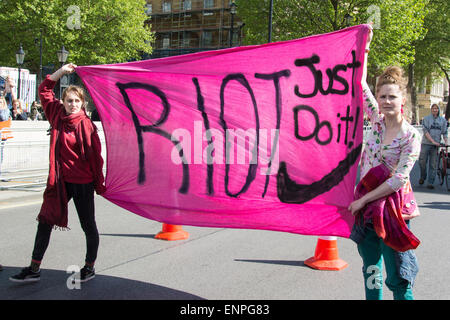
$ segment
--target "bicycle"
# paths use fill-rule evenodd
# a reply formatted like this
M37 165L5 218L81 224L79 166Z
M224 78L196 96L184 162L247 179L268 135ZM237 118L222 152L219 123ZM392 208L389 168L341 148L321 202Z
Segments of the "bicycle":
M438 163L437 174L439 181L440 185L444 185L444 181L446 184L447 190L450 191L449 177L450 173L450 157L448 149L450 145L447 145L441 144L438 154Z

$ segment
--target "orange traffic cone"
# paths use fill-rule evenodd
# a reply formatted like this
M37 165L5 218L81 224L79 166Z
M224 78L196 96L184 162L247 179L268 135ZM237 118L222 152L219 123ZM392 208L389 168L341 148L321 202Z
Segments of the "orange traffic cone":
M183 240L188 238L189 237L189 233L183 230L182 231L182 226L178 225L174 225L163 223L162 227L162 231L158 233L155 237L156 239L172 241L177 240Z
M347 267L348 263L343 260L339 258L338 254L337 241L337 237L319 237L316 248L314 256L304 261L304 264L314 269L323 270L335 270L333 271L341 270Z

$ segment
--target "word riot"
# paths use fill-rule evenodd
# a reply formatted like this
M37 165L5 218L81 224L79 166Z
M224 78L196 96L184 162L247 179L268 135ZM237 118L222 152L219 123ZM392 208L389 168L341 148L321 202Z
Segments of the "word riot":
M346 108L345 115L341 116L341 112L337 113L337 119L322 120L314 107L306 104L307 100L318 95L348 95L351 89L350 101L354 95L355 70L362 65L356 58L355 51L352 51L352 61L345 64L338 64L325 70L328 80L328 87L324 88L322 71L315 67L320 61L320 56L313 54L310 58L295 59L296 72L310 72L314 80L314 90L305 94L299 83L293 86L294 94L301 99L301 103L288 110L294 117L293 137L303 142L313 139L320 146L326 147L336 138L335 143L344 143L351 152L340 163L323 178L308 185L299 185L290 179L285 160L279 158L280 132L283 110L286 106L282 105L282 93L286 91L288 79L300 79L291 76L293 71L286 69L270 73L254 73L254 78L270 84L268 88L254 90L247 76L242 73L233 73L227 75L221 80L217 108L221 107L218 122L221 128L213 128L207 111L200 80L195 76L191 79L195 89L197 108L203 121L194 121L194 131L180 127L169 133L165 128L171 112L171 105L166 93L157 86L138 82L116 83L124 100L126 106L131 113L136 133L139 152L139 165L137 181L141 186L146 180L146 164L144 146L144 133L152 133L164 138L173 145L171 157L173 163L182 166L182 180L178 191L183 194L189 193L190 179L189 166L193 164L206 164L206 187L208 196L214 194L213 176L216 166L225 165L224 183L226 196L236 197L248 191L256 177L258 166L261 174L266 176L264 187L261 197L264 198L270 182L269 175L277 174L277 195L282 202L304 203L318 195L328 191L340 182L354 164L361 150L361 144L353 150L355 136L360 123L360 107L355 107L355 114L351 115L350 104ZM251 102L245 105L252 115L253 127L245 129L231 129L226 116L226 101L232 101L226 90L230 83L242 88ZM162 109L158 119L149 125L142 125L134 108L128 92L134 89L146 90L156 96L160 101ZM261 92L274 89L274 128L261 128L260 112L255 92ZM241 188L237 191L231 191L229 187L230 173L230 165L247 165L247 175L241 177ZM304 117L308 115L313 117L313 127L309 133L301 125L307 122ZM352 72L350 84L342 74L349 70ZM237 151L234 152L234 141L237 136ZM290 166L299 166L299 163L289 163ZM206 149L201 148L206 140L207 145ZM236 152L238 161L233 158ZM194 135L193 144L191 131ZM332 123L337 124L334 129ZM192 156L192 144L194 152Z

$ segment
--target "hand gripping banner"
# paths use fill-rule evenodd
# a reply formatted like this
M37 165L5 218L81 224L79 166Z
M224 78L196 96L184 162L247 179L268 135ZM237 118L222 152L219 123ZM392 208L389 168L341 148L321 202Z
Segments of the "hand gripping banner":
M353 223L353 218L347 208L352 200L363 137L361 78L363 69L365 45L370 26L360 25L335 32L289 41L211 51L159 59L108 65L84 66L76 69L87 88L98 110L105 134L107 151L106 198L121 207L146 218L170 224L215 227L263 229L311 235L326 235L348 237Z

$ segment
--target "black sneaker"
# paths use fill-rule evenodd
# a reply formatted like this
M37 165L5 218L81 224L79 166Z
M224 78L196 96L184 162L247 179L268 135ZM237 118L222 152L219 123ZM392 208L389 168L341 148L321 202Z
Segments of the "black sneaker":
M85 266L81 269L80 274L80 278L76 280L82 283L86 282L94 278L95 276L95 270L96 269Z
M420 179L419 182L420 185L423 185L424 183L424 179Z
M27 282L35 282L40 280L40 271L34 272L33 272L30 267L25 267L27 268L23 268L19 274L12 276L9 279L10 281L22 283Z

